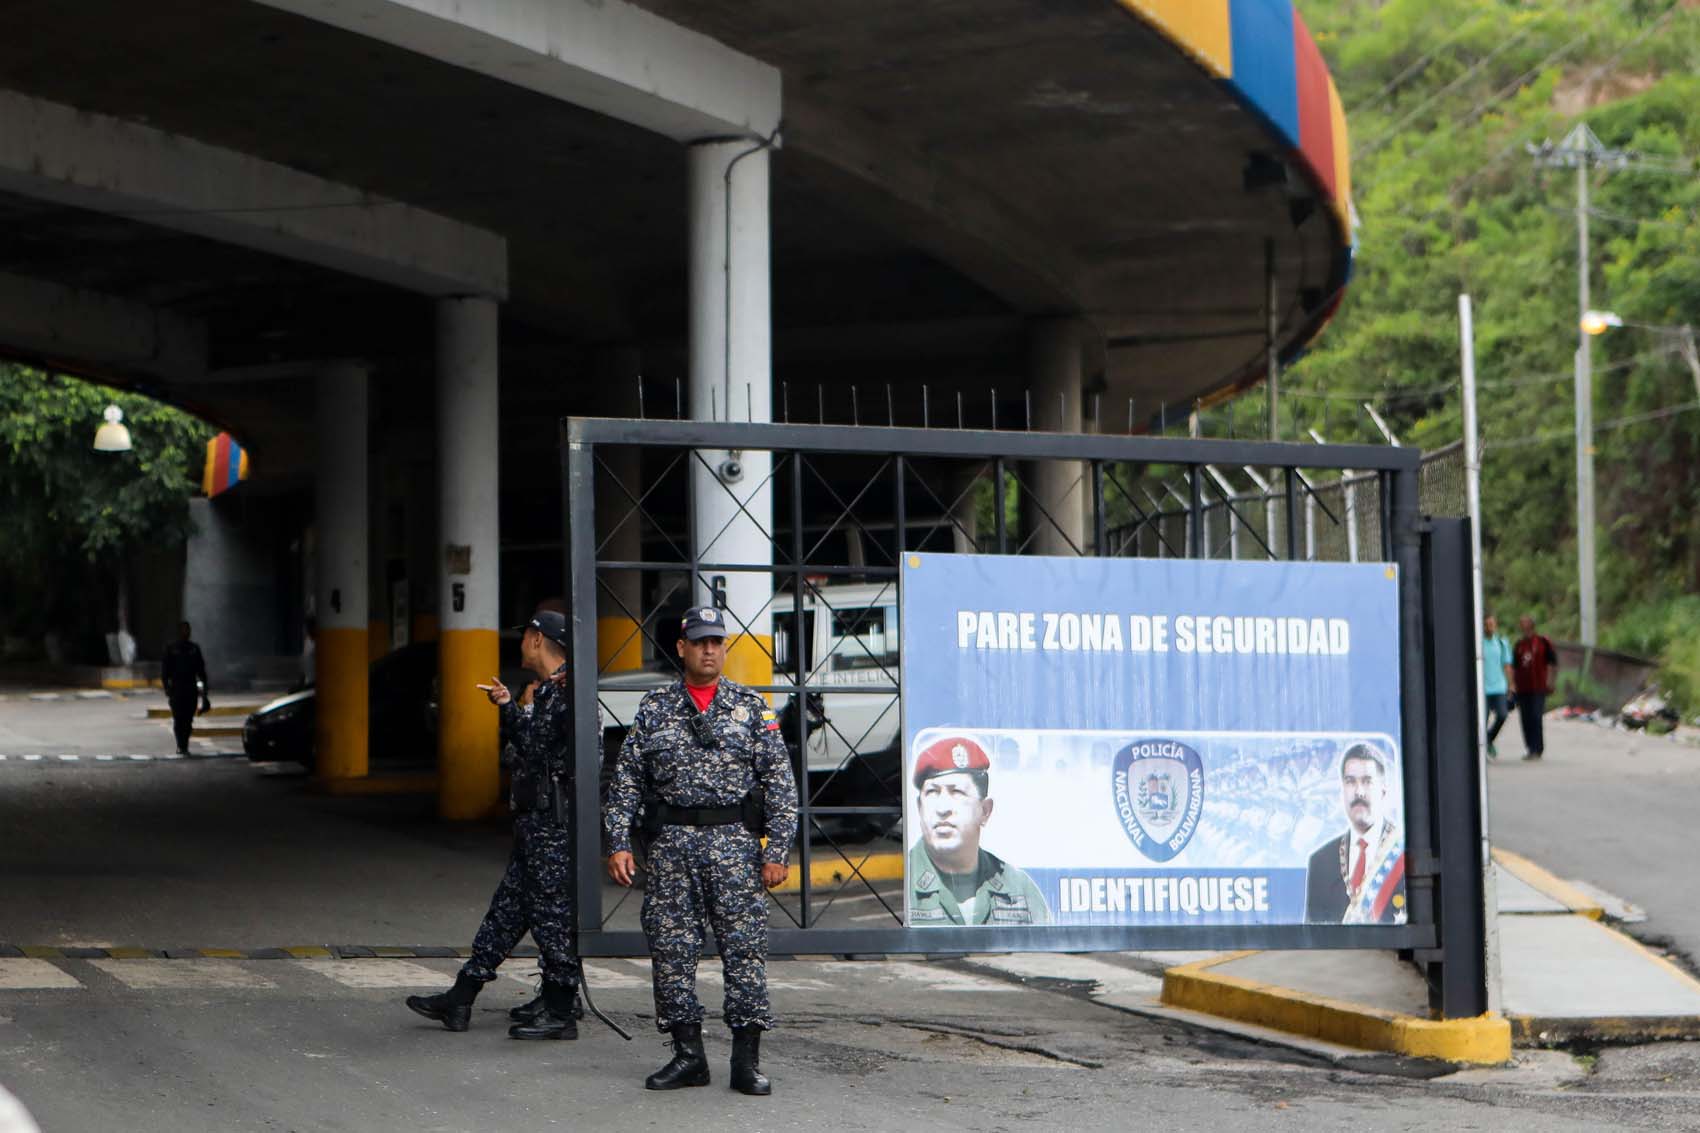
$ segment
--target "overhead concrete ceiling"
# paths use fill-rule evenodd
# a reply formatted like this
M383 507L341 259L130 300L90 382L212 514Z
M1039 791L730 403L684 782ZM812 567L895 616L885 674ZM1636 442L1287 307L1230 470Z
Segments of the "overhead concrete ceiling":
M1280 188L1245 189L1246 162L1275 148L1261 123L1170 44L1111 0L857 0L641 0L639 5L781 69L785 88L784 141L772 164L776 379L802 390L850 381L897 387L891 399L913 420L923 384L1020 394L1024 317L1081 313L1108 341L1096 363L1105 397L1182 404L1241 375L1262 350L1265 239L1275 240L1283 338L1293 343L1341 281L1340 238L1322 208L1296 226ZM0 21L30 34L0 37L0 87L213 144L403 202L505 237L511 264L503 328L508 375L559 390L547 409L594 408L570 380L581 351L599 344L642 343L647 374L664 386L683 369L686 276L685 161L677 142L520 88L269 7L232 0L155 0L142 15L131 0L0 0ZM161 227L144 214L107 214L0 196L0 270L123 297L204 321L214 369L347 353L373 358L391 388L376 400L399 405L430 373L429 301L391 287ZM250 432L256 450L287 441L256 393L154 380L161 391Z

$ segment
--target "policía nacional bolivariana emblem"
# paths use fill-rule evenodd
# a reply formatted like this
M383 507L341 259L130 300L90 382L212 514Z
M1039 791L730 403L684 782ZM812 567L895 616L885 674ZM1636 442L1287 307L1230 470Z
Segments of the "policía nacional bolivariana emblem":
M1130 840L1143 856L1153 861L1166 862L1180 853L1195 834L1202 813L1204 784L1202 761L1196 750L1176 740L1156 738L1137 740L1120 749L1112 763L1112 795L1117 817Z

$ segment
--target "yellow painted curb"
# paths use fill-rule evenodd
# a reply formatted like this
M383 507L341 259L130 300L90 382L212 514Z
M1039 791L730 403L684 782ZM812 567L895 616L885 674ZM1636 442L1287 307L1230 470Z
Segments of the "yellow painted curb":
M812 889L838 885L859 875L869 881L901 880L904 875L904 854L897 851L885 851L868 855L865 859L858 860L850 854L856 869L836 852L829 850L811 862L810 879ZM801 887L801 872L794 858L791 873L783 884L775 888L773 892L798 892Z
M225 948L205 948L199 950L202 957L211 958L245 959L247 955L244 951Z
M38 959L59 959L64 957L60 948L41 946L24 946L20 950L24 957Z
M129 678L102 678L100 686L104 689L117 691L149 688L163 688L162 682L157 679Z
M114 947L106 950L109 959L143 959L153 957L157 954L150 950L136 947Z
M1504 869L1544 895L1565 906L1573 913L1597 921L1603 919L1603 909L1595 900L1579 889L1523 856L1495 846L1492 852L1493 859Z
M332 954L329 949L321 946L296 946L292 947L286 947L281 950L296 959L324 958L331 958Z
M1169 969L1165 974L1161 998L1162 1003L1348 1046L1458 1063L1501 1064L1510 1060L1512 1040L1510 1021L1497 1015L1451 1020L1430 1020L1218 973L1210 969L1253 953L1241 952Z

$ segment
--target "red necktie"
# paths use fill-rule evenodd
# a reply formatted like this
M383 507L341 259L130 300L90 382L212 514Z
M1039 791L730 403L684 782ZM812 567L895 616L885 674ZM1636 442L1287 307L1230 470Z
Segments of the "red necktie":
M1356 861L1352 871L1348 890L1353 894L1357 893L1363 881L1367 857L1367 841L1361 837L1357 842L1357 851Z

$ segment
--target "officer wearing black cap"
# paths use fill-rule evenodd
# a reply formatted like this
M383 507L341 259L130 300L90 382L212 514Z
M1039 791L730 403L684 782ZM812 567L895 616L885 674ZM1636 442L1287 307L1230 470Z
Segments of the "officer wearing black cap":
M575 1004L577 969L568 928L572 879L568 872L571 804L564 796L567 763L572 757L573 727L571 691L564 686L569 638L566 617L556 609L540 608L522 629L521 650L524 666L539 677L528 713L497 677L480 687L500 709L502 726L515 750L510 801L514 811L514 842L508 866L475 937L472 953L450 990L434 996L407 998L406 1006L454 1031L466 1031L474 998L529 929L539 948L543 975L541 1010L516 1013L509 1035L517 1039L576 1039Z
M642 921L651 953L657 1026L672 1035L673 1059L646 1080L646 1088L661 1090L710 1084L701 1031L703 1010L694 992L705 922L714 932L724 966L724 1016L732 1031L731 1086L746 1094L767 1095L772 1087L759 1068L759 1036L773 1025L766 983L768 925L763 888L782 884L788 873L789 851L797 830L797 800L789 756L776 715L759 694L720 676L725 656L725 614L715 607L696 607L684 614L678 646L684 678L644 696L620 753L604 812L609 874L617 884L631 886L635 875L630 828L642 805L649 842Z

